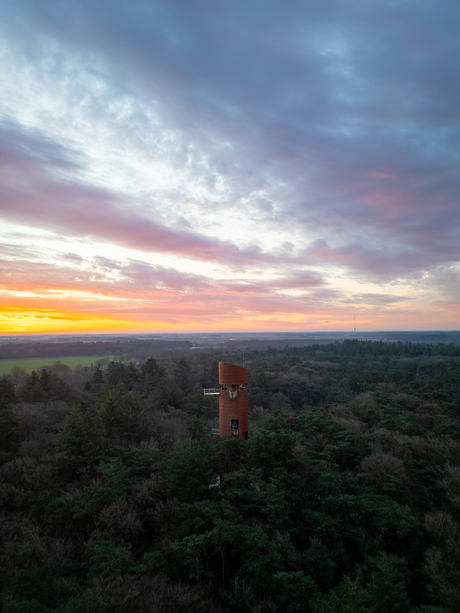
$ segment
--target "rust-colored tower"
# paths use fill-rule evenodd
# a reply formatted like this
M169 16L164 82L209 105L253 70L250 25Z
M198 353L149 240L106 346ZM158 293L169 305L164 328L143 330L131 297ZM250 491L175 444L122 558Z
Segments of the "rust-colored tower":
M225 438L231 438L248 439L248 415L247 392L247 371L245 368L227 363L219 362L219 382L220 386L219 399L219 436Z

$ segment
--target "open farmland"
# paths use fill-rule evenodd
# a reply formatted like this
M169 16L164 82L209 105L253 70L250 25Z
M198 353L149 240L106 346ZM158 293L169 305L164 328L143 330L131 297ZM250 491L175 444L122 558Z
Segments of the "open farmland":
M11 359L13 360L0 360L0 375L9 374L14 366L21 367L29 373L42 367L50 366L57 361L68 366L73 369L78 365L83 366L89 366L97 363L97 361L104 359L112 360L114 357L100 356L75 356L71 357L49 358Z

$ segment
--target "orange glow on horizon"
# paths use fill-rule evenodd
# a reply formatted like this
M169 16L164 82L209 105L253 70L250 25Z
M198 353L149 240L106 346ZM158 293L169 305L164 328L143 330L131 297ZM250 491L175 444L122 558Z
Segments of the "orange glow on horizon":
M0 307L0 334L23 334L66 333L133 331L142 329L144 325L139 322L102 315L43 308L39 309L16 307ZM150 322L153 330L163 329L165 325L161 322Z
M236 315L210 314L201 321L194 321L179 315L175 321L134 319L133 314L118 314L110 315L49 308L26 308L18 306L0 307L0 335L96 333L136 333L145 334L158 332L167 333L226 332L317 331L340 331L353 329L353 322L349 312L334 310L310 313L262 313L244 312ZM390 312L364 310L357 312L356 326L358 331L381 330L410 330L457 329L458 314L457 309L448 310L444 304L442 309L434 309L428 313ZM444 326L439 326L441 312L444 317ZM414 327L415 317L417 314L417 325Z

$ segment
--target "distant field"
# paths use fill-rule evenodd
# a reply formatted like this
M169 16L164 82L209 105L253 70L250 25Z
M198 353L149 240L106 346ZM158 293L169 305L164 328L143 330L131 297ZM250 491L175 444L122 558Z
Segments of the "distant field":
M86 366L95 365L97 361L108 357L109 361L113 359L112 356L78 356L76 357L44 358L17 359L9 360L0 360L0 376L4 374L9 374L11 370L14 366L18 366L24 369L29 373L41 367L50 366L58 361L74 369L77 365Z

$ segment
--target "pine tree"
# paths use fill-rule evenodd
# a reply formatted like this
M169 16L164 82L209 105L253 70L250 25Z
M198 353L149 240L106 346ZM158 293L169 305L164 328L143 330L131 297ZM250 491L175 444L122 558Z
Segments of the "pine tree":
M4 398L0 398L0 453L14 453L18 448L22 439L21 424L8 402Z

